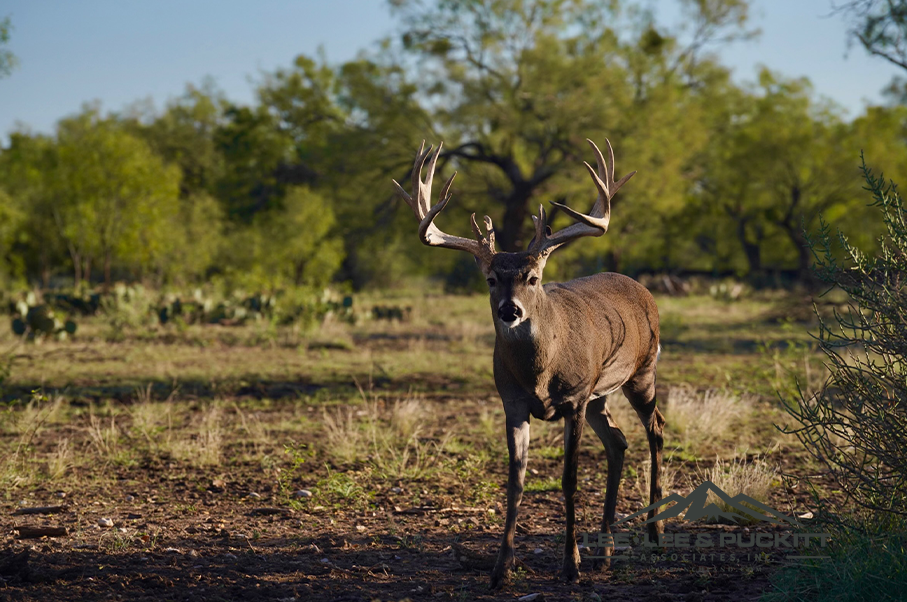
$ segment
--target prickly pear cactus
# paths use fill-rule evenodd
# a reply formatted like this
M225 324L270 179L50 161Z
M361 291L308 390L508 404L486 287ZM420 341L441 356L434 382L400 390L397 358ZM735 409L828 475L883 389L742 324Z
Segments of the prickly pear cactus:
M50 305L39 301L34 293L30 292L24 298L15 302L11 327L13 332L18 336L22 336L31 341L52 337L63 341L77 332L77 325L73 320L58 316Z

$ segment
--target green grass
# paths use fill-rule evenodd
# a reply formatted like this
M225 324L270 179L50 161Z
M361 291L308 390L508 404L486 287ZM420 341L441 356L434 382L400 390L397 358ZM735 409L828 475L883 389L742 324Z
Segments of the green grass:
M822 602L903 601L907 586L907 517L875 515L860 521L849 520L827 525L833 536L830 545L823 551L830 559L811 560L783 568L773 577L772 590L763 595L762 602L791 602L805 600ZM817 525L810 529L821 529Z

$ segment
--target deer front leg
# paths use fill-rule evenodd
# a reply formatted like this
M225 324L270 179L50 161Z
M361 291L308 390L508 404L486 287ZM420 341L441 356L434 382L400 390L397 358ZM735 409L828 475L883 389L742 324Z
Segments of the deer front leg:
M528 409L522 407L510 409L505 406L506 418L506 432L509 455L509 463L507 493L507 505L503 538L501 546L491 578L490 586L493 590L502 586L514 562L514 538L518 508L521 503L528 457L528 448L530 439L529 416Z
M575 414L569 414L565 416L564 434L564 467L562 479L562 489L565 501L566 532L562 574L562 578L569 582L578 582L580 575L579 569L580 557L576 541L575 495L577 488L577 473L579 445L583 427L585 407L581 406Z

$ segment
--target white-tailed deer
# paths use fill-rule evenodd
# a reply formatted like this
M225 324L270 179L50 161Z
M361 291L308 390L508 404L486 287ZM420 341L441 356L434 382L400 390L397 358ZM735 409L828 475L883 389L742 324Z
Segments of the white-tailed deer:
M547 225L544 207L535 218L535 235L526 252L495 252L492 219L485 217L486 234L482 235L473 213L472 222L476 240L445 234L432 222L451 199L450 189L456 172L446 181L437 204L431 206L430 193L436 162L441 150L420 148L412 172L411 196L394 180L395 187L420 220L419 235L423 244L466 251L473 254L488 283L496 337L493 362L495 383L505 408L509 469L504 537L491 578L491 587L501 586L514 562L514 537L518 508L522 499L530 436L530 417L550 421L564 418L564 465L562 485L566 508L566 533L562 577L571 582L579 579L580 557L576 541L575 500L579 443L585 421L592 427L604 446L608 466L606 495L601 530L610 534L627 442L606 407L606 396L620 387L646 428L651 456L650 504L662 499L660 480L664 419L656 407L655 383L659 338L658 309L649 291L634 280L616 273L602 273L561 283L540 284L548 255L562 245L582 236L600 236L608 230L611 198L635 171L615 183L613 150L607 142L610 165L590 139L597 161L597 171L585 162L599 195L588 216L559 203L553 203L578 222L554 234ZM650 523L650 538L663 531L662 523ZM429 156L428 172L424 184L420 176ZM599 550L597 555L610 556L611 547Z

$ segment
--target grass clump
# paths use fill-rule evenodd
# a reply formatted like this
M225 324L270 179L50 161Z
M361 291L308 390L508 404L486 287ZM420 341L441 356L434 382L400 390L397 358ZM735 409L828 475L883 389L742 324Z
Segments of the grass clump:
M681 445L688 450L701 448L705 443L725 436L732 431L734 426L746 417L749 410L748 406L740 396L723 389L709 389L701 392L691 387L682 386L671 388L669 402L664 411L667 426L679 435Z
M701 475L701 479L710 481L732 498L740 494L745 495L763 503L767 502L772 485L777 476L777 470L764 459L758 456L749 461L744 457L736 456L727 462L717 458L713 466ZM723 512L734 512L733 508L715 495L710 492L708 501L715 504ZM740 514L739 523L756 522ZM762 512L757 507L753 509Z
M390 404L378 398L367 399L363 407L351 407L332 411L324 410L322 417L326 444L323 451L338 464L366 463L381 477L391 479L413 479L427 476L440 465L443 458L441 454L453 434L447 432L440 438L429 437L423 432L428 419L421 400L414 398L399 399Z

